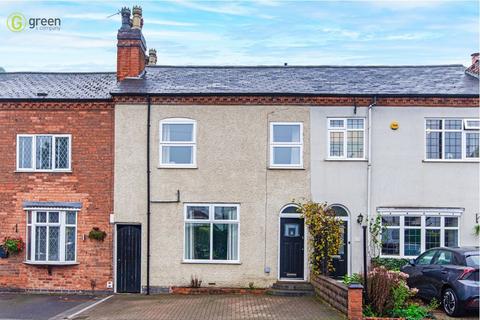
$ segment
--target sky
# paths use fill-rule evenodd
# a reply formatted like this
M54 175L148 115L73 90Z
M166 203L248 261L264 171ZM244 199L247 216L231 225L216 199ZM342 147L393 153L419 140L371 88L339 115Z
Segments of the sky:
M290 65L399 65L456 64L470 65L470 53L479 52L479 2L455 0L447 1L380 1L290 1L268 0L246 1L192 1L188 0L146 1L131 1L4 1L0 2L0 66L9 71L116 71L116 35L122 18L117 14L122 6L142 5L144 21L143 33L149 48L156 48L159 65L282 65L286 62ZM60 30L48 31L27 28L20 32L12 32L7 28L8 16L15 11L23 14L27 21L31 18L61 18Z

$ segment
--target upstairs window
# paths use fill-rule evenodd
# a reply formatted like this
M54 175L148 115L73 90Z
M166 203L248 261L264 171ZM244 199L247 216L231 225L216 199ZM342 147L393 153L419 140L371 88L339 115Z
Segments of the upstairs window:
M52 264L71 263L76 261L77 211L47 210L35 210L33 211L27 211L27 228L26 257L28 262L44 264Z
M479 160L480 134L480 120L476 119L426 119L426 160Z
M34 135L26 134L17 135L17 171L71 171L71 135L50 135L38 134Z
M303 127L302 123L287 122L283 123L277 122L272 122L270 125L270 167L277 168L303 168Z
M328 118L328 157L331 159L365 159L365 122L363 118Z
M168 119L160 121L160 167L177 167L181 168L196 167L196 121L189 119Z

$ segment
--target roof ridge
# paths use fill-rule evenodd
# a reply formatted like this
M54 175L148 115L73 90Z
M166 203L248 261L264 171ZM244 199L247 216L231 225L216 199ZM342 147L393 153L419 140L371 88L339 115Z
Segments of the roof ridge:
M148 68L213 68L217 69L228 68L294 68L421 68L432 67L436 68L443 67L466 67L461 64L446 64L444 65L289 65L285 66L279 65L155 65L145 66Z

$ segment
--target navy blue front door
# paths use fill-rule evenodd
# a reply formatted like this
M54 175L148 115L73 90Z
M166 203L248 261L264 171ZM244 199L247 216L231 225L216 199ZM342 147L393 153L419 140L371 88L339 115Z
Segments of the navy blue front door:
M280 235L280 278L304 279L304 220L300 218L281 218Z
M117 225L117 292L124 293L140 293L141 279L140 277L141 273L141 226L137 225Z

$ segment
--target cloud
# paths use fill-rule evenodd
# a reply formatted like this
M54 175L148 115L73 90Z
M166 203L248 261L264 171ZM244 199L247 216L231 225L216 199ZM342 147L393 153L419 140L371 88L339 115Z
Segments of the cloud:
M441 6L448 3L454 3L459 0L374 0L372 1L366 1L366 3L376 7L389 9L394 10L407 10L419 8L429 8Z
M161 20L151 19L147 19L144 23L157 25L172 26L178 26L183 27L194 26L198 25L196 23L184 22L169 20Z

